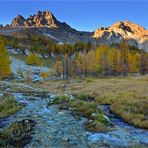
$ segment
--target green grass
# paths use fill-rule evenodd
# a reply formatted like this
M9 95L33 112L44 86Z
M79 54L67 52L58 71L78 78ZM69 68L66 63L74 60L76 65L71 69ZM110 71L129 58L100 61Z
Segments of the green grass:
M80 116L87 117L87 118L91 118L92 114L96 112L97 110L97 104L94 102L89 102L78 100L74 100L73 102L72 100L71 106L74 113Z
M53 102L50 103L52 104L56 104L69 103L70 101L70 97L69 96L61 95L63 96L58 96L54 98Z
M19 105L13 96L9 95L5 95L1 97L0 98L0 118L3 118L9 116L13 114L21 109L21 105Z
M48 103L48 107L50 105L54 105L58 104L60 109L68 109L70 105L70 103L71 101L69 96L62 95L60 96L55 97L53 101Z

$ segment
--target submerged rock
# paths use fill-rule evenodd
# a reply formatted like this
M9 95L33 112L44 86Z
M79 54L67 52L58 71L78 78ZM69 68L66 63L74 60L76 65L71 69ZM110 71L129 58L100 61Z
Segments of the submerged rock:
M43 81L43 78L37 75L33 75L35 76L32 76L32 82L34 83Z
M4 95L0 93L0 97L2 97Z
M24 106L26 106L28 103L28 101L26 100L20 100L19 103Z
M0 119L0 128L2 128L6 126L9 122L9 119L7 118L4 118Z

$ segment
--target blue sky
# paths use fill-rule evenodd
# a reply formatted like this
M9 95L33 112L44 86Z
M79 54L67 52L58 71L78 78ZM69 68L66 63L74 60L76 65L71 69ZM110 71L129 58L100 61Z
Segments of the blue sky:
M24 16L25 18L32 14L36 13L39 10L48 10L52 12L59 21L68 23L69 25L78 30L89 31L93 31L97 28L101 26L105 26L106 27L118 21L127 20L134 22L143 26L148 29L148 1L138 1L130 0L132 1L126 0L123 1L119 0L118 1L106 0L102 1L98 0L48 0L4 0L6 1L0 0L0 24L5 24L10 23L13 18L17 15L20 14Z

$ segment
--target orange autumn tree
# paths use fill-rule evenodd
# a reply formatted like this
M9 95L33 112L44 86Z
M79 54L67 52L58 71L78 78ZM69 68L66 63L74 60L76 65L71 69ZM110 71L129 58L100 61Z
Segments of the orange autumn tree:
M55 68L57 75L61 75L63 72L63 64L61 60L59 59L57 59L55 63Z
M121 68L121 74L125 76L126 75L128 74L129 65L129 61L128 57L129 53L129 47L127 43L128 42L124 40L122 41L121 41L119 46L120 46L121 59L120 57L121 61L120 62L121 66L120 64Z
M109 48L108 57L109 62L110 74L113 75L118 75L120 71L120 64L121 58L120 60L121 56L120 50L115 48L111 48L110 50Z
M128 56L129 62L129 72L132 73L136 73L140 72L140 55L137 51L137 53L130 52Z

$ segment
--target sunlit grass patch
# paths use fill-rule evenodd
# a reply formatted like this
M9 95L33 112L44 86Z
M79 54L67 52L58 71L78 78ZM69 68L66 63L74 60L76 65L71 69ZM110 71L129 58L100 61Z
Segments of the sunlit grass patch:
M110 104L111 106L111 111L116 114L116 115L120 117L125 121L135 126L143 128L148 128L148 121L147 117L148 111L148 97L143 94L133 91L128 91L125 93L117 93L119 92L114 93L110 93L103 96L99 97L96 99L98 103L105 104Z
M147 116L148 112L148 98L146 97L140 97L140 99L137 95L137 98L135 95L131 96L128 97L127 94L123 95L122 94L121 99L119 99L115 102L112 104L111 105L111 111L113 112L124 119L127 122L135 126L137 126L143 128L148 128L148 120Z

